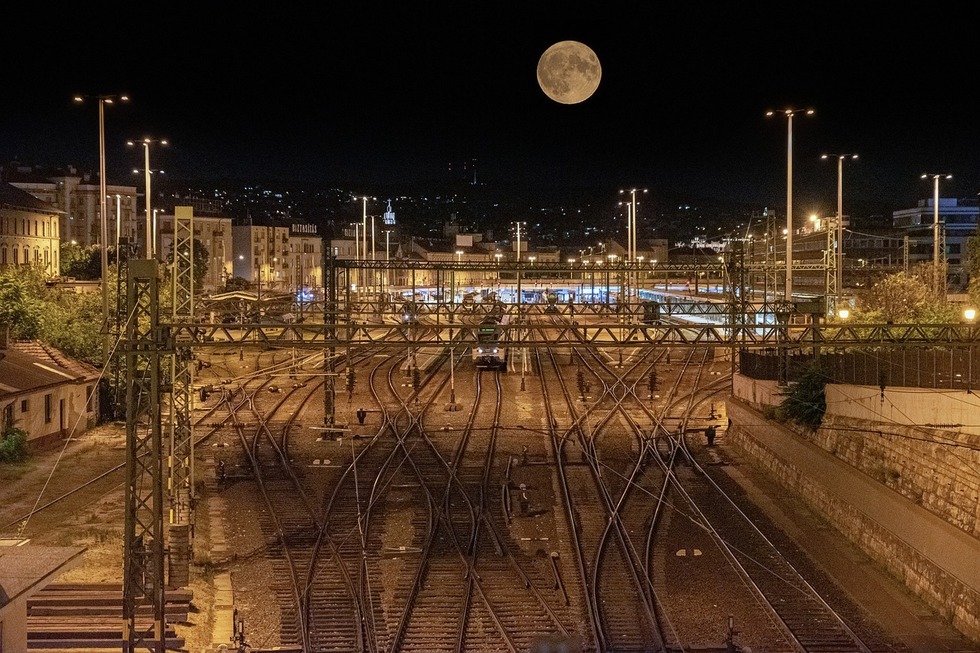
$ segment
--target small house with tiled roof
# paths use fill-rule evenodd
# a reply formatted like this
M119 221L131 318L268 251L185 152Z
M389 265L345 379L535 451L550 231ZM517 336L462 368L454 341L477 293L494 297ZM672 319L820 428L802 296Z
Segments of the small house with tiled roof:
M92 366L67 356L53 347L37 341L3 343L0 337L0 426L14 426L26 432L29 446L34 449L53 445L67 437L83 432L97 423L99 402L98 387L99 371Z

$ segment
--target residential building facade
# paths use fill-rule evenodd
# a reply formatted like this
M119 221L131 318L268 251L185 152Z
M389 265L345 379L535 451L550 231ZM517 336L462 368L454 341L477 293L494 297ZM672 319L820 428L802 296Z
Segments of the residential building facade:
M47 276L58 276L60 269L60 225L62 212L55 207L10 184L0 182L0 268L15 266L39 266Z
M12 171L8 176L11 184L52 205L59 210L59 231L61 240L66 243L72 243L85 247L97 246L101 243L100 184L97 177L87 174L81 174L74 168L70 167L64 172L46 173L27 166L22 166ZM111 184L106 186L107 200L107 227L109 247L126 246L132 247L141 244L145 220L137 212L137 187Z
M293 292L305 288L316 292L323 287L322 256L321 238L314 225L271 226L249 224L232 226L232 267L234 276L242 278L253 284L258 292Z
M195 294L220 292L226 282L233 274L232 255L233 245L232 218L195 214L193 207L183 207L177 206L172 214L157 214L157 241L156 258L164 264L172 264L175 222L178 218L192 221L194 240L202 246L208 255L206 271L202 278L194 278Z
M304 300L312 299L323 286L322 261L322 240L315 225L291 225L289 236L289 251L287 264L283 271L286 277L288 286L304 293Z

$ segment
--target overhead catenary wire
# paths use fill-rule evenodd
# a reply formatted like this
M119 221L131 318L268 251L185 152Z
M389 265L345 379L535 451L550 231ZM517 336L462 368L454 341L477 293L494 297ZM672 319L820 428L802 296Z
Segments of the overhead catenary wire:
M60 450L30 512L25 517L18 530L18 537L22 537L34 513L36 513L46 490L52 479L68 447L74 440L74 436L77 431L82 419L85 415L85 411L80 411L65 440L64 444ZM86 397L86 406L91 399L108 370L109 365L119 345L120 340L118 338L116 342L110 349L97 378L95 383L91 387L91 391ZM134 306L124 325L127 329L129 324L134 318L137 307Z

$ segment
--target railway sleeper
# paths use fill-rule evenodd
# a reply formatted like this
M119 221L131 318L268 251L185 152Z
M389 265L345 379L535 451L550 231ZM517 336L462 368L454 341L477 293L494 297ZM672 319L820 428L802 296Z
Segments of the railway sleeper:
M111 651L119 651L121 644L121 634L113 639L32 639L29 633L27 646L29 650L43 651L47 650L60 652L69 649L83 649L87 650L100 649ZM166 650L180 650L184 648L185 640L181 638L168 636L165 641Z

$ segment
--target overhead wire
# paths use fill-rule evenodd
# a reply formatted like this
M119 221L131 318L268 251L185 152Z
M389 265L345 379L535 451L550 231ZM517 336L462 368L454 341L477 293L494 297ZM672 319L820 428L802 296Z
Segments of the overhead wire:
M86 412L81 410L65 440L46 479L39 492L35 502L18 529L18 537L22 537L33 515L37 511L45 492L69 446L74 440L74 436ZM109 368L109 364L115 354L121 339L117 339L109 351L97 378L86 398L86 406L88 405ZM134 306L123 327L127 328L134 317L138 307Z

